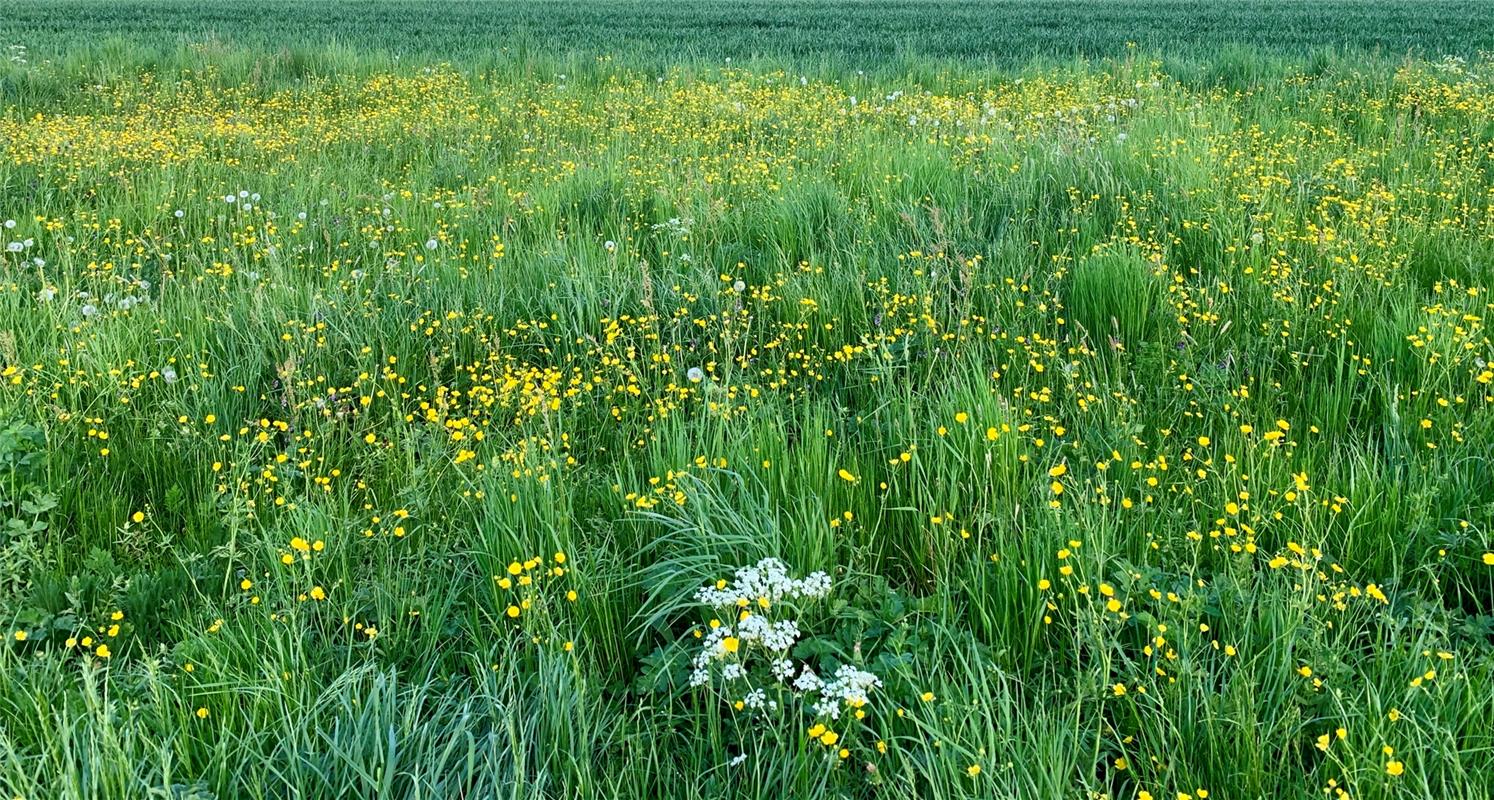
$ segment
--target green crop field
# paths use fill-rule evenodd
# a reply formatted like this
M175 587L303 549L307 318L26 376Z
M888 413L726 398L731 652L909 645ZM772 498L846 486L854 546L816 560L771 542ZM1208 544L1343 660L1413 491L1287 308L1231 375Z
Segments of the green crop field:
M806 0L790 3L773 0L680 0L559 1L417 0L372 3L349 0L212 0L203 4L175 0L27 0L0 15L0 34L47 52L63 52L91 62L115 45L161 52L204 41L233 43L264 55L337 46L361 60L382 63L393 57L461 60L468 67L513 53L532 59L567 53L667 66L694 58L791 58L794 67L892 65L905 73L929 59L957 58L1019 67L1037 58L1058 61L1121 55L1129 42L1166 57L1210 60L1219 48L1243 45L1294 58L1319 50L1366 52L1382 57L1472 55L1494 47L1494 11L1485 0L1326 0L1315 2L1268 0Z
M1494 794L1494 340L1494 12L1486 2L974 2L294 2L30 0L0 12L0 798L1081 798L1085 800L1486 799Z

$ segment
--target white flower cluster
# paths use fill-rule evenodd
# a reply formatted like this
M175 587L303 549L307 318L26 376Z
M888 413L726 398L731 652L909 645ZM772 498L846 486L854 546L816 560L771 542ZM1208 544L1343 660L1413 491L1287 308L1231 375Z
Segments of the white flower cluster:
M793 579L788 573L788 567L779 559L770 557L760 560L755 566L738 569L732 582L720 581L714 586L705 586L697 591L695 597L699 603L717 608L759 606L765 607L785 599L818 599L829 595L831 584L829 576L822 571L814 572L802 579Z
M824 682L807 667L795 682L794 687L805 693L818 693L821 698L813 706L817 716L827 716L833 719L839 719L842 709L848 707L858 708L869 702L870 691L882 685L880 679L873 673L848 665L841 665L830 682Z
M832 581L825 572L815 572L801 579L792 577L786 564L775 558L765 558L754 565L736 570L733 581L722 580L699 589L694 598L735 623L713 619L692 662L691 687L707 686L720 664L719 677L729 693L740 698L737 707L755 710L778 710L780 701L771 698L766 688L753 685L754 674L766 674L792 696L803 698L816 717L839 719L844 708L859 708L869 702L870 691L883 685L875 674L850 665L841 665L830 680L821 679L806 663L797 673L790 652L803 633L797 620L775 616L784 601L818 600L829 595Z
M660 231L665 232L677 238L686 238L690 233L694 223L693 218L685 218L673 217L665 222L653 224L650 228L654 231Z

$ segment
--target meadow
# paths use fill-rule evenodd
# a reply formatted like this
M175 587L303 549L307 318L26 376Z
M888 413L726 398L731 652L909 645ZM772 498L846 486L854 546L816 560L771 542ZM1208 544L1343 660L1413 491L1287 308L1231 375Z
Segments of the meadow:
M624 4L37 1L0 17L0 759L0 796L23 798L1059 798L1161 800L1278 798L1486 800L1494 787L1494 348L1485 324L1494 277L1494 20L1479 3L855 2Z

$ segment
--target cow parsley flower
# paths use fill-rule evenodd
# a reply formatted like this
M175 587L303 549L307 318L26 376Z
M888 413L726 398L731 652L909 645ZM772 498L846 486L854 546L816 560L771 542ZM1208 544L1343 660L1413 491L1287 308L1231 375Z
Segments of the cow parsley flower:
M696 590L695 599L710 610L713 616L707 629L697 633L701 646L692 659L689 686L714 691L738 710L762 715L792 708L798 716L816 720L809 733L828 748L844 734L827 729L851 709L859 720L874 691L883 685L877 674L851 664L839 664L830 680L822 679L809 664L796 665L790 653L804 634L798 616L811 602L828 596L832 583L828 574L816 571L802 578L793 577L787 564L775 558L763 558L755 564L735 570L732 580L723 579ZM761 721L782 717L754 716ZM843 747L835 752L842 758L847 751Z

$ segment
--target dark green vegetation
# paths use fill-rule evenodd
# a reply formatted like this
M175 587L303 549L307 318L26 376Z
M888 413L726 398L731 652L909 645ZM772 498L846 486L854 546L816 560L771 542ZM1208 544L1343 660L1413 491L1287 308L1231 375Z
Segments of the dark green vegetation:
M25 43L44 56L112 47L117 42L164 52L189 42L215 41L266 52L320 50L331 42L369 56L486 60L503 50L519 57L574 52L668 65L700 58L791 58L802 67L830 64L854 67L919 66L925 59L964 59L1011 65L1041 60L1122 56L1130 43L1177 58L1210 60L1223 48L1246 45L1293 58L1318 50L1372 51L1384 57L1470 55L1494 47L1494 12L1481 0L1326 0L1322 2L1278 2L1274 0L993 0L903 0L899 2L746 0L742 2L633 0L519 1L439 0L369 3L356 0L152 1L29 0L9 3L0 19L0 38Z
M0 22L0 274L0 798L1020 798L1104 800L1487 800L1494 792L1494 253L1494 65L1479 4L678 5L25 3ZM798 621L791 667L867 670L881 684L823 706L773 680L755 620ZM693 592L767 556L829 576L829 598L779 597L767 586L706 609Z

